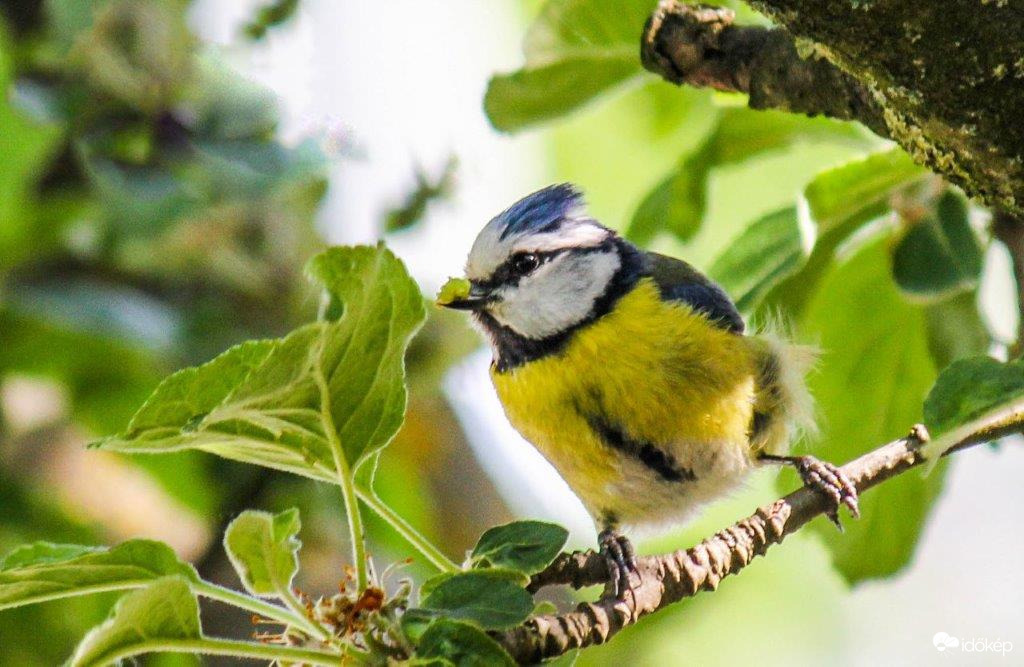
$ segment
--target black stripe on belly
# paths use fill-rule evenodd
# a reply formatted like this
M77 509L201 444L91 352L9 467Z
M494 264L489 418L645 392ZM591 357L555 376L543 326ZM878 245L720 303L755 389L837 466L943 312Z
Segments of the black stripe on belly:
M591 416L584 414L585 418L590 426L608 446L635 459L667 481L677 482L682 481L696 481L696 476L692 470L678 465L673 456L649 442L631 439L619 428L604 418Z

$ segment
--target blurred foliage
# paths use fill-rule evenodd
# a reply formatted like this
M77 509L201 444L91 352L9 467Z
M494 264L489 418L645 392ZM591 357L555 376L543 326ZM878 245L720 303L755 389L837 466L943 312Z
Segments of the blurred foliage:
M884 243L876 240L847 260L830 267L800 320L800 332L815 337L823 350L822 363L810 382L822 416L821 445L815 447L831 460L848 461L885 442L905 434L913 424L921 421L921 401L934 380L936 363L929 354L925 318L921 308L902 299L889 274L889 257ZM862 519L848 522L842 539L835 539L833 527L818 521L815 526L828 540L836 568L850 582L893 574L909 562L932 501L942 489L942 470L929 476L903 475L862 498ZM899 519L893 517L892 508L899 508ZM789 476L785 485L792 486L796 480ZM864 317L865 312L878 313L873 317Z
M701 141L664 180L648 193L638 207L625 234L637 243L648 244L660 231L668 231L682 241L688 240L696 234L706 215L706 197L709 175L713 169L755 157L759 153L783 148L799 140L808 141L819 135L836 140L848 136L853 143L862 136L856 127L823 120L812 120L778 112L757 112L736 108L726 108L714 113L714 125Z
M451 198L455 184L455 176L458 165L458 160L453 154L446 162L440 173L432 178L421 168L416 169L414 189L406 197L400 206L393 208L385 214L385 231L390 232L400 231L411 227L420 222L426 212L428 206L431 202Z
M321 244L313 218L326 190L329 164L315 135L286 146L276 138L278 115L274 95L228 68L216 51L200 45L187 26L185 0L45 0L0 5L0 164L0 386L0 552L36 538L95 545L126 529L73 507L60 478L66 458L92 434L117 432L167 372L206 360L239 341L279 336L315 315L317 296L300 269ZM117 473L135 481L109 493L111 503L148 477L169 498L172 508L216 534L229 514L254 505L309 507L309 521L327 527L311 545L310 553L336 553L345 545L336 506L308 487L295 488L279 476L194 452L126 459ZM77 640L111 608L109 595L59 606L52 603L6 612L0 622L0 646L20 645L13 664L55 664L66 658ZM416 525L431 532L444 530L424 508L445 490L442 471L461 445L461 435L429 430L404 438L389 457L397 474L422 476L418 485L395 483L392 471L382 475L380 490ZM464 323L445 317L431 321L408 358L419 396L412 410L426 409L438 423L455 426L449 411L435 395L443 369L470 344ZM23 378L41 379L56 389L55 412L43 423L28 421L9 402ZM298 3L274 2L261 9L246 30L252 37L286 21ZM216 541L201 545L198 566L220 576L224 553ZM386 529L374 532L378 550L405 549L402 539ZM448 170L439 181L424 182L426 202L447 190ZM15 640L45 626L53 641L27 644ZM423 448L441 439L431 463L422 466ZM337 576L326 569L309 579L332 581ZM410 208L402 224L414 224L417 213Z
M314 308L305 282L296 269L319 244L311 218L326 188L326 162L313 139L291 148L275 142L276 111L273 96L224 67L215 54L201 50L184 22L187 3L174 0L50 0L46 2L4 3L0 40L0 84L7 93L0 100L0 162L0 338L0 388L11 378L43 376L63 388L70 423L98 432L116 431L167 370L206 357L241 339L271 335L287 329ZM46 498L36 490L44 463L61 455L41 437L43 449L35 455L35 474L3 476L5 492L22 500L0 509L0 548L33 537L98 542L101 536L66 515L57 498ZM167 460L138 461L164 490L189 510L214 518L233 495L213 480L250 480L229 466L184 453ZM47 622L57 641L36 647L40 664L62 660L95 612ZM0 622L0 644L8 645L32 623L41 621L40 611L20 610ZM12 462L26 458L34 432L0 431L2 457ZM47 439L67 437L53 430ZM76 605L93 610L92 601Z
M293 17L299 5L299 0L274 0L259 9L256 15L243 29L246 36L252 39L262 39L270 29L285 23Z
M546 3L524 39L525 67L511 74L495 76L490 82L484 100L484 107L493 125L499 130L514 131L564 114L586 103L606 89L619 84L641 71L638 55L637 36L652 7L648 0L593 0L585 3L574 0L554 0Z

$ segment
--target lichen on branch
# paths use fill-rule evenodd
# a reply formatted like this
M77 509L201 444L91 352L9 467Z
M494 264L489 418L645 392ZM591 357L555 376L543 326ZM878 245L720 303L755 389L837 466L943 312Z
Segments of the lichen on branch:
M887 132L882 111L867 88L823 58L812 55L802 57L789 34L784 29L733 25L734 12L727 8L685 4L674 0L664 0L645 25L641 48L641 57L645 68L678 85L713 88L722 91L749 94L749 106L754 109L775 109L811 115L822 115L843 120L858 120L883 137Z
M1024 216L1024 61L1024 14L1014 2L948 2L937 0L747 0L750 5L773 19L778 28L732 26L732 15L726 10L662 0L644 31L641 45L645 66L670 81L749 93L751 108L771 108L859 120L880 135L897 141L917 162L928 167L988 206Z

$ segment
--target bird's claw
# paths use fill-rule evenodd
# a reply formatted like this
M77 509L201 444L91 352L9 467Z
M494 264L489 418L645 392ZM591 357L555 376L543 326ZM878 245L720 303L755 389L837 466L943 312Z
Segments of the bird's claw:
M812 456L801 456L793 458L793 464L801 479L805 485L829 497L834 502L834 507L827 515L832 522L842 532L842 527L839 521L838 510L841 505L845 505L855 519L860 517L858 494L855 486L840 468L831 463L816 458Z
M601 555L605 558L609 572L608 589L613 596L619 598L632 589L631 575L637 574L638 576L636 554L632 543L624 536L611 529L605 529L599 534L598 539Z

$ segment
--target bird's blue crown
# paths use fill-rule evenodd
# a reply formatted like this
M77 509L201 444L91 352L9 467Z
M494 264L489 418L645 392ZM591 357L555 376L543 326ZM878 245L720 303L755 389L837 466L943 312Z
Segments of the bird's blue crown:
M530 233L543 233L556 230L564 220L574 212L582 209L584 202L582 193L572 184L564 183L546 187L521 199L497 216L502 229L500 239L503 240L509 236Z

